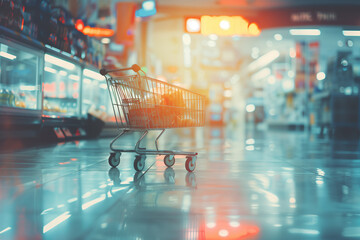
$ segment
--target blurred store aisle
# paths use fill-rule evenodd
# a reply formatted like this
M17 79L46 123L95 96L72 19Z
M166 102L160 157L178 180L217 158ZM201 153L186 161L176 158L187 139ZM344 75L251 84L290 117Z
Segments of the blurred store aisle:
M132 165L133 155L124 153L118 169L111 169L107 162L110 139L72 142L45 147L35 147L14 152L4 152L0 154L0 239L190 239L356 239L360 237L360 207L356 204L360 199L360 169L359 142L354 140L340 141L320 139L302 132L274 131L260 131L230 128L172 129L160 141L161 147L200 151L195 173L187 173L184 166L184 158L178 157L173 168L166 168L161 157L148 156L144 173L136 173ZM120 140L120 144L128 148L137 141L132 134Z

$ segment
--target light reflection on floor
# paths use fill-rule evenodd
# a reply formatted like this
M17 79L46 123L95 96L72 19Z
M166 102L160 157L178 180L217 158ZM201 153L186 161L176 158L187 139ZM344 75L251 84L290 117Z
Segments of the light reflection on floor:
M184 168L185 156L177 156L175 166L167 169L161 156L147 156L145 171L136 173L133 167L134 154L123 153L119 168L110 168L107 162L111 138L71 142L45 147L34 147L15 152L3 151L0 156L0 239L282 239L360 239L360 143L354 140L319 139L315 136L299 132L271 131L260 131L230 128L199 128L195 129L169 130L160 141L159 148L190 150L199 152L195 173L188 173ZM133 134L120 139L119 147L132 147L137 141ZM144 146L153 147L151 139L157 134L150 134Z

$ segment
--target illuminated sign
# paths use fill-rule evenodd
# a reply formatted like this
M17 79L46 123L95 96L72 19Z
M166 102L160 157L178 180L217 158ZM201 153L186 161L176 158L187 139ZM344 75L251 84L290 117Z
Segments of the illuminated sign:
M100 28L95 28L87 26L85 26L82 32L84 32L82 33L91 37L110 37L114 35L114 30L110 29Z
M81 32L85 35L87 35L91 37L109 37L113 36L115 32L111 29L101 28L92 27L88 26L84 26L84 25L83 21L79 19L79 20L76 21L75 27L77 30Z
M200 33L204 35L216 34L222 36L232 36L236 35L247 36L257 36L260 34L260 30L256 23L251 23L242 17L240 16L203 16L200 18L192 17L186 18L185 23L185 31L189 33Z

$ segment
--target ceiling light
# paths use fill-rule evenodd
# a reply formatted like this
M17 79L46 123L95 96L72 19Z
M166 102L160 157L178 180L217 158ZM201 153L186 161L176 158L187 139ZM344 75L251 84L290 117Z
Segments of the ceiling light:
M315 36L319 36L321 33L319 29L290 29L289 31L291 35L304 35Z
M16 59L16 56L8 53L6 52L1 51L0 54L0 56L8 59L12 60Z
M47 54L45 54L45 61L52 64L62 67L69 70L73 70L75 69L75 65L69 62L58 58Z
M84 76L92 78L98 80L103 80L105 79L102 75L97 72L87 69L83 69L85 70L83 72Z
M54 69L49 67L46 67L43 69L47 72L49 72L55 74L58 72Z
M344 36L360 36L360 30L344 30L342 31Z

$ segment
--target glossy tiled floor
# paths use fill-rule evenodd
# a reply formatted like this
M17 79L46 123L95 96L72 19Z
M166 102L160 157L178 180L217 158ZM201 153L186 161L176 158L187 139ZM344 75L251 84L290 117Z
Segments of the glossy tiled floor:
M162 157L149 156L146 161L146 171L136 173L132 166L134 155L129 153L122 155L119 169L111 169L107 162L110 139L87 140L43 147L35 147L14 151L3 151L0 155L0 239L120 239L149 240L223 239L360 239L360 143L356 141L340 141L321 139L299 132L258 131L238 129L202 128L168 131L160 141L162 148L193 150L199 151L196 171L188 174L184 167L184 158L179 156L173 168L165 168ZM133 134L119 140L119 146L131 147L137 140Z

